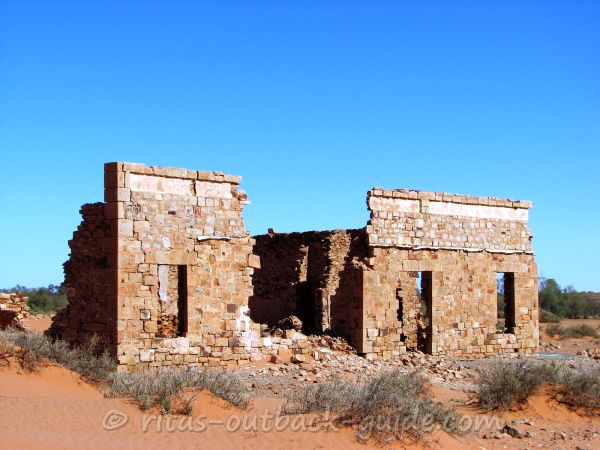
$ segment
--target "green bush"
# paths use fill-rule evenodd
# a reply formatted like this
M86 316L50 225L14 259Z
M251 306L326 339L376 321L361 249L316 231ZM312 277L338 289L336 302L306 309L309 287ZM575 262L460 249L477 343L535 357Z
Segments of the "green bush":
M46 314L56 312L66 306L68 302L63 286L51 285L46 287L36 288L28 288L18 285L9 289L3 289L0 291L9 292L19 292L25 295L29 298L28 305L33 313L37 313Z
M433 430L433 426L440 426L449 432L459 432L460 415L444 408L426 396L426 381L423 376L416 374L402 374L398 370L381 374L366 383L333 381L316 385L309 385L288 394L285 409L285 413L304 413L329 411L336 414L336 422L345 425L358 425L358 440L365 440L371 437L380 442L387 442L393 439L401 440L406 436L420 440L424 434Z
M487 411L499 409L512 409L516 406L525 403L530 396L538 391L543 384L555 381L560 373L557 365L537 362L496 361L478 370L479 375L478 382L478 397L483 408Z

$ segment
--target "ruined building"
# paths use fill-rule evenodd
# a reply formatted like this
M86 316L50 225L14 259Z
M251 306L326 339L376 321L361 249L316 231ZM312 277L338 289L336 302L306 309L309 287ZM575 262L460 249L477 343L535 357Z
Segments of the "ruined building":
M51 333L73 342L81 342L95 334L116 359L121 370L178 365L236 365L271 354L307 352L302 334L270 336L260 324L274 325L281 319L292 314L302 318L304 332L329 333L343 336L366 357L392 357L408 350L461 356L535 351L538 345L537 271L527 224L530 202L416 191L372 189L368 194L369 224L361 229L250 236L243 223L242 210L248 199L238 188L241 178L216 172L200 172L127 163L105 164L105 202L82 206L83 220L70 243L71 257L65 264L65 282L70 305L56 316ZM502 280L504 306L498 309L497 280Z

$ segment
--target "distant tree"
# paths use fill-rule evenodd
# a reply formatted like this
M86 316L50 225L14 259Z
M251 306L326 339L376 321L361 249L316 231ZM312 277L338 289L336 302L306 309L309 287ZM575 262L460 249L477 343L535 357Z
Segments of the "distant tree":
M600 316L600 304L596 303L584 293L576 291L571 285L561 290L560 285L553 279L541 278L539 285L539 296L541 308L563 318L579 318L596 317Z

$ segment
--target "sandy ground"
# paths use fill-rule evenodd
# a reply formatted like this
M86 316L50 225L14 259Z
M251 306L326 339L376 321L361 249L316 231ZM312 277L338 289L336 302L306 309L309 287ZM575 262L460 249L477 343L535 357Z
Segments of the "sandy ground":
M25 374L20 372L15 362L10 369L1 369L0 377L0 449L135 449L161 448L178 449L230 449L332 449L367 448L355 441L354 432L349 429L310 431L296 431L300 425L279 431L263 431L258 420L258 432L242 430L228 431L227 427L235 429L236 422L231 416L246 417L248 427L253 417L259 418L266 410L275 411L280 403L277 399L258 398L252 410L243 412L227 406L224 402L203 391L197 396L192 417L178 416L161 416L154 411L144 414L137 406L126 400L105 398L103 393L81 380L77 375L65 369L51 365L42 368L37 373ZM439 441L434 445L439 448L478 448L465 439L457 439L439 432L435 437ZM117 426L125 416L128 421L122 426ZM275 422L264 422L272 427ZM201 423L207 426L203 432Z
M51 323L51 316L45 315L38 315L34 316L31 316L24 319L24 321L31 331L42 333L50 327Z
M345 428L333 430L322 424L318 430L309 430L309 416L288 416L288 427L280 417L279 430L265 430L262 423L273 429L275 421L261 418L267 412L276 413L281 399L257 397L250 411L239 411L206 392L197 392L191 417L161 415L157 410L143 412L129 400L106 398L102 390L86 383L77 374L49 363L33 373L22 373L14 361L9 368L0 368L0 449L197 449L351 449L380 448L375 443L359 444L355 438L356 430ZM437 400L465 415L466 435L458 437L439 431L430 436L429 448L448 449L524 449L528 448L583 449L600 449L600 416L587 416L578 414L557 403L546 392L534 396L522 410L498 414L484 413L462 382L432 386L432 395ZM508 422L530 437L521 440L497 431ZM49 318L29 319L29 327L40 332L49 325ZM385 448L424 448L421 444L403 447L396 443Z
M278 431L262 431L260 417L266 411L276 411L281 402L277 399L257 398L251 411L243 412L231 407L203 391L196 396L193 416L164 416L155 411L144 413L135 405L127 400L105 398L102 392L81 380L79 376L63 368L49 365L34 373L21 373L15 362L10 368L0 369L0 449L136 449L159 448L182 449L196 448L245 449L322 449L375 448L375 444L362 445L355 440L355 431L348 428L313 431L288 428ZM464 437L453 437L441 432L435 433L430 442L430 448L448 449L515 448L600 448L600 418L580 415L555 402L546 394L535 395L521 411L503 413L499 415L484 414L476 404L470 402L470 395L458 390L435 387L431 391L436 400L453 406L474 424L478 420L485 425L477 429L473 425ZM531 432L531 438L518 439L496 432L511 420L522 433ZM233 431L237 420L233 416L246 419L246 428L256 419L258 431L239 429ZM275 421L265 422L272 427ZM397 444L387 448L400 448Z
M560 353L566 355L576 355L583 350L588 351L591 349L600 350L600 339L596 339L591 337L561 339L557 336L549 336L543 331L540 335L540 352ZM558 324L562 327L567 328L583 324L590 326L595 329L600 333L600 319L564 319ZM540 329L545 330L549 324L540 324Z

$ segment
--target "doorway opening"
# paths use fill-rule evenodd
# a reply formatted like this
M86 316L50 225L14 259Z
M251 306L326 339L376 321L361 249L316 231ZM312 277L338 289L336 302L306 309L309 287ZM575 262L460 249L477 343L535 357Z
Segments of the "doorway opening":
M432 354L432 332L433 328L432 305L432 271L417 272L416 284L417 294L419 299L420 309L418 314L417 327L418 332L417 337L417 345L419 350L425 353Z
M514 333L515 323L515 280L514 273L510 272L498 272L496 277L497 285L497 317L496 330L500 333Z
M188 323L187 317L188 303L187 276L187 266L183 265L159 265L158 269L159 297L159 304L157 337L171 338L186 335Z

